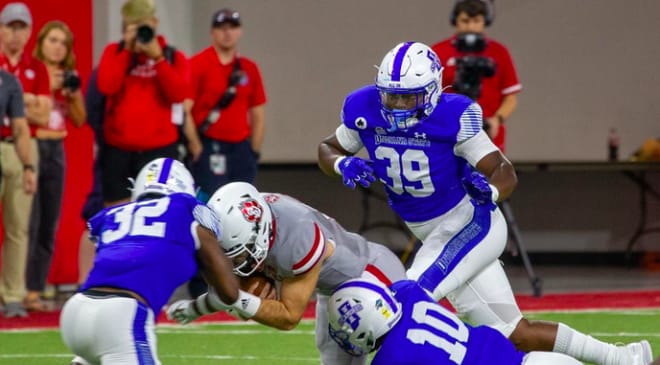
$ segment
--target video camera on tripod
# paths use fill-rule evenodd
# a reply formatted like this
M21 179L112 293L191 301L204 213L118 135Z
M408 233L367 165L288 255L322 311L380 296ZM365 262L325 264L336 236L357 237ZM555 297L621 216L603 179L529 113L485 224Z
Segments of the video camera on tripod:
M482 85L481 81L483 77L490 77L494 76L496 69L496 64L492 58L479 55L484 52L487 45L484 35L480 33L459 33L452 44L458 52L467 54L456 58L456 75L452 86L455 92L467 96L476 101L480 97Z

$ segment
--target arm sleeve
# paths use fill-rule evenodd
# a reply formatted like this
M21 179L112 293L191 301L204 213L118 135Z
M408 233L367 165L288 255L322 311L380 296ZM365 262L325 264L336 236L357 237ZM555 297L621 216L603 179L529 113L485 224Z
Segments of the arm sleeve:
M12 75L4 80L9 82L8 93L9 93L7 109L7 115L10 119L15 118L25 117L25 109L24 102L23 91L20 84L16 78Z
M499 150L492 142L486 133L481 129L477 134L470 138L455 145L454 150L455 155L463 158L468 161L474 167L483 157L492 152Z
M105 48L105 49L98 66L98 74L97 85L100 92L107 96L116 94L124 83L131 58L131 54L128 50L124 49L118 52L118 44L111 44Z
M459 131L457 135L457 142L459 143L468 139L474 136L483 129L483 123L482 108L476 103L472 103L467 107L461 115L459 120L460 126Z
M357 131L350 129L343 124L341 124L336 130L335 135L341 147L347 151L352 153L356 153L364 146L361 140Z
M189 86L190 74L188 61L181 51L176 51L174 62L174 64L171 64L164 59L157 63L155 67L157 74L156 79L160 87L168 102L175 103L181 102L189 95Z

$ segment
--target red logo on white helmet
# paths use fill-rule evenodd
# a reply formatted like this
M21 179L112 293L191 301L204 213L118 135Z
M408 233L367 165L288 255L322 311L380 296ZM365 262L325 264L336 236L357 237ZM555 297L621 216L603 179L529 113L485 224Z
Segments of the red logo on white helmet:
M260 223L263 213L263 209L257 201L253 199L249 199L240 203L239 207L244 217L248 222L255 223Z

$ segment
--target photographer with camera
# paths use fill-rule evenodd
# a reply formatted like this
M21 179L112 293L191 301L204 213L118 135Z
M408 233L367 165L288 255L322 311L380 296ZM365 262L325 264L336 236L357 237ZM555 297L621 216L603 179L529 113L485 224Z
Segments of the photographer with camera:
M188 76L189 72L188 61L183 53L168 45L163 37L157 33L158 21L153 0L127 0L122 7L123 39L106 47L99 63L97 85L100 92L107 98L103 126L103 142L99 149L99 161L101 168L102 192L106 206L127 202L130 197L130 186L128 178L135 176L147 161L160 157L178 158L179 125L184 123L184 112L183 103L189 89Z
M457 0L452 11L450 20L456 31L455 35L432 46L444 66L443 75L443 87L449 87L448 91L465 95L477 101L483 110L484 128L497 147L504 152L506 132L505 123L517 107L517 94L523 88L519 82L512 59L506 46L486 36L483 31L493 22L494 13L492 0Z
M45 288L53 252L56 232L60 216L64 187L66 161L63 141L67 134L67 120L77 127L84 125L86 114L82 92L80 91L81 81L76 70L75 59L73 52L73 34L67 25L60 21L50 21L43 26L38 34L33 56L44 63L48 72L54 103L47 126L36 128L36 136L40 159L38 178L39 189L33 199L30 221L29 244L27 267L27 295L24 301L25 308L30 311L44 311L49 309L41 299L41 295Z

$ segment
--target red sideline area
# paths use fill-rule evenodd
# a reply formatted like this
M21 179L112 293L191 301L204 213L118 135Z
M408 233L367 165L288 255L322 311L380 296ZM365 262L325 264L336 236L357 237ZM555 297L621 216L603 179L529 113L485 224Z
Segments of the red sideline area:
M523 311L568 310L606 309L627 309L660 308L660 290L653 291L593 292L589 293L547 294L539 299L529 295L516 295L517 302ZM38 328L53 328L58 326L59 318L59 311L44 313L30 313L29 318L18 318L6 319L0 315L0 330ZM197 322L208 322L231 321L236 319L224 313L218 313L206 316ZM310 303L304 315L305 319L313 319L315 315L315 303ZM162 312L158 323L172 323L165 318Z

